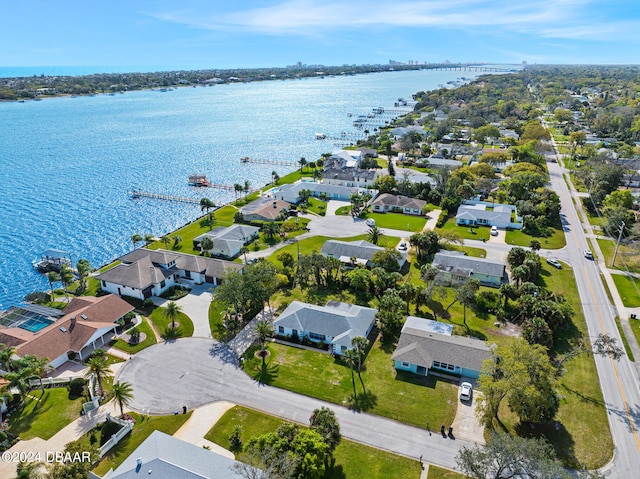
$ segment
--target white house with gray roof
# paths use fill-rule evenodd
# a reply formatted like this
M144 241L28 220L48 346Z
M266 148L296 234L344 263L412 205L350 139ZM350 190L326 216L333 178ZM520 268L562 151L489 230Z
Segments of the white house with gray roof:
M209 283L215 286L221 283L227 272L242 270L242 265L228 261L200 256L163 250L151 250L144 248L140 248L119 258L120 264L96 276L100 283L102 290L120 296L129 296L142 300L155 296L159 296L173 286L180 284L198 284Z
M441 283L448 284L459 284L470 278L477 279L482 285L496 287L500 287L503 282L508 282L508 277L506 274L506 268L504 264L481 258L467 256L460 252L442 251L435 254L432 264L441 271L439 279Z
M343 355L347 350L352 349L351 342L354 337L368 337L375 323L375 317L377 310L342 302L329 301L326 306L319 306L298 301L293 301L273 323L276 334L284 336L293 336L299 339L306 338L314 342L329 344L334 354Z
M339 259L342 263L351 264L353 258L358 265L371 266L371 260L375 253L386 250L385 249L367 241L361 240L350 242L335 240L327 240L320 251L323 256L330 256ZM399 267L402 268L406 261L406 252L400 252Z
M196 237L193 241L194 248L199 250L202 240L206 237L210 237L213 241L214 247L210 252L213 256L217 256L225 258L232 258L238 255L242 247L250 243L258 238L260 228L252 226L240 224L234 224L229 227L219 227Z
M335 185L349 187L367 188L368 186L372 186L376 178L377 174L376 170L370 170L357 168L325 168L322 175L323 181L322 179L323 184Z
M499 228L504 228L523 229L522 217L518 216L516 206L503 204L477 201L466 201L458 209L456 216L456 224L470 226L495 226Z
M368 193L375 197L377 194L377 190L354 187L349 187L319 183L297 182L292 184L286 184L279 187L272 188L269 193L273 198L282 200L291 203L299 203L301 200L300 191L305 189L310 191L312 197L319 197L325 195L329 199L346 201L350 201L351 195L357 193L364 195Z
M149 479L242 479L246 476L234 470L235 460L215 452L175 438L160 431L155 430L114 470L110 470L103 479L139 479L143 477Z
M491 351L489 345L485 342L474 338L452 335L452 327L443 323L413 316L409 316L406 320L401 332L396 349L392 356L396 370L411 372L418 375L427 376L432 371L473 378L479 377L483 361L491 357Z

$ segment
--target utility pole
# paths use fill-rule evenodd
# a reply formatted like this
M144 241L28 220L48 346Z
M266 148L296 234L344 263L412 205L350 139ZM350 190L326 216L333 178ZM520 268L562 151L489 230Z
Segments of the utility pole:
M625 226L626 226L624 220L621 225L619 227L619 234L612 262L612 268L615 264L615 262L619 247L622 236Z

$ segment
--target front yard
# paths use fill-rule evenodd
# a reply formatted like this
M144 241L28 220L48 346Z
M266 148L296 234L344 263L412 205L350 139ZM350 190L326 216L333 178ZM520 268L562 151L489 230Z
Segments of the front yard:
M157 343L155 335L150 326L146 317L142 317L142 322L137 327L141 334L144 334L144 340L140 341L136 344L132 344L122 339L117 339L109 344L120 350L130 354L134 354L152 345Z
M391 356L394 348L376 341L368 354L362 376L367 392L363 394L362 387L356 376L356 388L359 399L354 403L350 368L327 354L274 343L269 344L268 348L271 354L263 371L260 361L253 356L253 349L246 354L245 371L253 377L271 385L342 405L353 407L419 427L425 428L427 424L451 424L457 408L457 386L448 381L431 377L426 378L395 370Z
M342 439L334 452L335 463L326 472L324 479L418 479L420 472L420 467L417 461L382 451L365 445ZM235 425L240 425L242 429L241 437L244 444L252 437L274 431L282 424L283 420L249 409L237 406L228 411L209 432L205 438L225 448L229 448L228 437L233 431Z
M536 240L540 242L542 248L547 249L560 249L567 245L564 231L560 228L551 227L552 236L548 237L536 237L528 234L520 230L508 230L506 233L506 243L510 245L528 247L532 240Z
M411 232L418 232L422 231L426 223L427 219L425 216L417 216L407 215L400 213L381 213L369 212L362 217L374 219L377 227L401 230Z

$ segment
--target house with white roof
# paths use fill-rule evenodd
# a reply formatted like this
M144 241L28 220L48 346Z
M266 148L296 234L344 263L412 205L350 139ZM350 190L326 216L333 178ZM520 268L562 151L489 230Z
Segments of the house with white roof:
M367 241L363 240L349 242L336 240L327 240L320 251L323 256L330 256L338 259L345 264L351 264L353 258L358 265L371 266L371 260L376 253L386 250L385 249ZM406 262L406 252L399 252L401 256L398 262L401 269Z
M234 224L229 227L219 227L211 231L198 236L193 241L194 249L200 250L202 241L206 237L210 237L213 241L214 248L209 252L214 256L230 259L236 257L240 252L241 248L258 238L259 234L260 228L248 225L238 224Z
M180 284L199 284L208 283L216 286L221 283L227 273L242 269L242 265L224 260L164 250L151 250L144 248L140 248L119 258L122 263L96 276L100 282L102 290L120 296L129 296L142 300L155 296L159 296L173 286Z
M465 201L458 209L456 216L456 224L467 226L495 226L499 228L505 228L522 229L523 225L521 217L517 216L517 211L516 206L496 203L490 203L479 201Z
M362 169L354 167L349 167L347 168L325 168L323 172L323 178L322 183L330 185L336 185L340 186L366 188L373 185L377 175L377 170L372 170Z
M452 325L413 316L408 316L401 332L396 349L392 356L395 368L400 371L405 371L426 377L431 372L436 372L471 378L478 378L481 370L483 361L491 357L491 351L489 346L486 342L470 337L452 335Z
M326 196L327 198L335 200L350 201L351 195L356 193L364 195L368 193L375 197L377 194L377 190L362 188L341 186L321 183L299 182L291 184L287 184L271 189L269 193L273 198L296 204L301 201L300 191L305 190L309 190L312 197Z
M293 301L273 323L276 334L283 336L294 337L300 340L305 338L317 343L329 344L332 352L337 355L342 355L352 348L351 344L353 337L368 337L375 324L375 317L377 310L342 302L330 301L324 306L319 306L298 301Z

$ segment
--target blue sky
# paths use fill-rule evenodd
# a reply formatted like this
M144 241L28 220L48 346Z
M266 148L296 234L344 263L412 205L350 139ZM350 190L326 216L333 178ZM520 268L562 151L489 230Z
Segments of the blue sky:
M335 65L347 64L386 63L390 60L517 63L640 63L640 3L636 0L327 0L178 0L112 0L106 3L81 0L20 0L3 2L0 24L0 66L48 66L85 65L159 67L177 69L282 66L295 63Z

